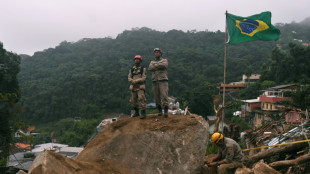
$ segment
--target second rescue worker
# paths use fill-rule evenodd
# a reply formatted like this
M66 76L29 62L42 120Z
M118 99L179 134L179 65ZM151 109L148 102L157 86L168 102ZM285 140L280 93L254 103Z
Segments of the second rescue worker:
M162 115L162 108L164 108L164 115L167 119L168 115L168 75L167 71L168 65L168 60L162 58L162 50L158 48L154 49L155 60L151 61L148 70L152 72L152 86L155 100L157 108L158 108L158 116Z

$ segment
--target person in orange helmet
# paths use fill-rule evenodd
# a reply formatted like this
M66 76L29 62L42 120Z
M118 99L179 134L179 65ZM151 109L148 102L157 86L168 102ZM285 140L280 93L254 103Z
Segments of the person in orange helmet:
M218 173L221 174L226 174L235 169L243 166L242 161L243 156L242 151L238 143L232 139L230 138L224 137L223 133L216 132L214 133L213 133L211 137L211 141L217 145L218 149L218 153L207 165L212 167L213 166L217 166L218 168Z

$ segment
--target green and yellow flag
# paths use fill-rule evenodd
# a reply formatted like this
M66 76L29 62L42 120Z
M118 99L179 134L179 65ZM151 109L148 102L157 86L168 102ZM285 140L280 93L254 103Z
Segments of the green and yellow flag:
M227 13L226 15L226 19L228 30L228 39L227 43L239 43L253 41L258 40L262 40L266 41L271 40L278 40L280 35L280 30L275 27L271 24L271 12L266 11L268 12L262 12L262 13L247 17L242 17L234 15Z

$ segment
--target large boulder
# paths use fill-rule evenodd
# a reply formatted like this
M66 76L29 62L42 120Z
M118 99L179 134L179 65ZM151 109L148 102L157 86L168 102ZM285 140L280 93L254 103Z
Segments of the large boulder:
M141 120L138 118L131 118L123 119L113 123L106 128L93 139L78 156L75 161L73 159L71 166L66 168L71 169L83 165L88 168L88 165L94 165L92 171L100 173L107 173L107 169L111 170L114 169L116 173L143 173L150 174L159 173L171 174L180 173L185 174L193 173L203 167L205 151L208 143L209 127L207 122L201 117L193 114L193 116L169 115L169 118L159 117L155 115L148 115L147 119ZM77 173L83 173L83 167L80 167ZM70 163L58 162L57 165L66 164ZM47 166L48 161L41 165ZM55 158L48 160L58 160Z
M93 161L93 162L106 160L116 165L118 165L128 169L133 173L190 173L203 165L205 152L208 142L208 123L201 117L197 116L193 117L176 115L177 116L169 116L169 118L158 117L155 115L149 115L146 120L141 120L138 118L130 118L121 120L112 124L94 138L78 156L76 160L81 161Z

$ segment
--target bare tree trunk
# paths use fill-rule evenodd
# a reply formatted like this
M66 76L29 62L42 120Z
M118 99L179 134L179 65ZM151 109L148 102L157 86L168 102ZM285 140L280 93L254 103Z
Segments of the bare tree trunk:
M248 166L250 166L261 159L267 158L275 154L280 153L285 153L295 151L297 151L307 146L309 144L305 143L299 143L295 144L292 144L284 146L276 147L263 151L260 152L254 155L250 156L249 155L246 159L245 157L244 163Z
M230 107L230 106L234 105L234 103L230 103L232 104L227 105L224 107L219 107L217 110L215 104L214 106L214 110L216 114L217 119L215 124L214 131L214 132L218 132L219 130L219 124L221 120L221 114L223 109L226 108ZM225 121L223 120L222 120L223 122Z
M308 161L310 161L310 153L309 153L307 154L306 154L295 159L291 160L275 161L277 162L270 163L270 166L274 168L288 166L298 165L304 163Z
M222 109L220 106L217 110L215 105L214 104L214 110L216 114L217 119L216 120L214 128L214 132L218 132L219 128L219 124L221 119L221 109Z

